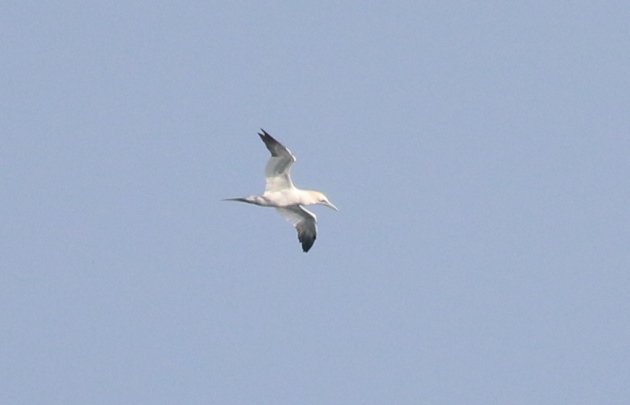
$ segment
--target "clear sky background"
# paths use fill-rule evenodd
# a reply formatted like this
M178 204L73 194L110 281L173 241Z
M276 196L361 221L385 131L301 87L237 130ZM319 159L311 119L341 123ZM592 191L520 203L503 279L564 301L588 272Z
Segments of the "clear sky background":
M153 2L4 2L0 6L0 205L0 402L4 404L253 404L559 404L630 404L630 8L626 1L452 2ZM341 211L316 206L320 235L309 254L302 253L295 231L273 210L220 201L224 198L261 193L267 151L256 134L261 126L287 145L298 157L293 176L298 186L323 190Z

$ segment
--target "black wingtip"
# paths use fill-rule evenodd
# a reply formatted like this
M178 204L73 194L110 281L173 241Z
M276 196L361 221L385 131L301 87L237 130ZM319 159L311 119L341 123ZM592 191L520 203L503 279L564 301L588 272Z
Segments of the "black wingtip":
M298 238L301 243L302 247L304 253L307 253L311 248L314 244L316 237L310 238L304 237L300 237L302 236L298 235Z
M271 140L269 139L273 139L265 130L261 128L261 131L263 131L258 133L258 134L261 140L267 145L267 143Z
M263 129L261 128L262 133L259 132L258 134L263 142L266 146L273 156L277 156L280 152L277 149L279 145L281 148L285 148L278 141Z

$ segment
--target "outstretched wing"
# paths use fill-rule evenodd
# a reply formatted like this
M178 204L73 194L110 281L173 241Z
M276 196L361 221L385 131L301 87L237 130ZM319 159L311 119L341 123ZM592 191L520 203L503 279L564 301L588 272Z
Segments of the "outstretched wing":
M259 133L259 135L272 155L267 164L265 172L266 178L266 186L265 191L277 191L294 187L290 175L291 168L296 159L289 149L280 143L265 131L261 129L262 133Z
M303 251L306 252L313 246L317 233L317 220L315 214L307 210L303 207L299 205L289 206L280 208L276 208L281 215L296 228L298 235L298 239L302 246Z

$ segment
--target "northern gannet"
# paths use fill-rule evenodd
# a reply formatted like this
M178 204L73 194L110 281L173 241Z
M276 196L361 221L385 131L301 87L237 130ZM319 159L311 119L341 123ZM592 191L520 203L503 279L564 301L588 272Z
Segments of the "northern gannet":
M271 154L265 170L266 180L266 186L263 194L239 198L230 198L225 201L236 201L253 204L265 207L273 207L290 223L297 229L298 239L302 246L303 251L307 252L313 245L317 235L317 218L313 213L305 209L304 206L316 204L323 205L333 209L338 210L328 199L324 194L318 191L297 189L294 185L290 176L291 167L296 160L292 152L265 131L261 129L262 133L258 134Z

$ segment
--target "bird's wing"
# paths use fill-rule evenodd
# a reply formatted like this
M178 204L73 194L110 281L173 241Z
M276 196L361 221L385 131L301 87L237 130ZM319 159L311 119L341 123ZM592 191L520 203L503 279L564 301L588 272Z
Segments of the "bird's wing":
M294 206L280 207L276 208L281 215L296 228L298 235L298 239L302 246L304 252L306 252L313 246L317 233L317 220L316 215L299 205L292 205Z
M265 172L266 178L266 186L265 191L277 191L294 187L290 175L291 168L296 159L289 149L280 143L265 131L261 129L262 133L259 133L259 135L272 155L267 164Z

